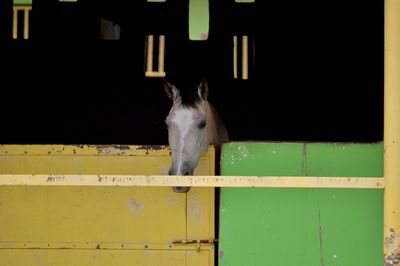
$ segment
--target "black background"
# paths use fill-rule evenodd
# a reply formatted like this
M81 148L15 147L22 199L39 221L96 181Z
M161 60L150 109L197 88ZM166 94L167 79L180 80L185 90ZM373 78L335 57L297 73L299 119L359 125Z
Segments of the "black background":
M226 0L210 0L210 31L208 41L189 41L188 36L188 0L170 0L162 4L119 0L105 1L83 0L77 3L60 3L55 0L33 0L30 40L11 40L11 21L3 19L1 29L7 33L1 36L1 69L0 89L1 143L96 144L167 144L167 131L163 122L171 105L163 90L161 78L144 78L144 46L146 34L166 34L166 78L180 89L194 88L203 77L209 81L210 98L221 114L232 140L297 141L334 141L369 142L383 140L383 1L260 1L253 4L239 4ZM232 76L232 34L248 34L254 38L254 55L249 80L235 80ZM121 41L107 41L99 39L99 19L102 16L121 24ZM2 1L0 18L10 18L11 6Z

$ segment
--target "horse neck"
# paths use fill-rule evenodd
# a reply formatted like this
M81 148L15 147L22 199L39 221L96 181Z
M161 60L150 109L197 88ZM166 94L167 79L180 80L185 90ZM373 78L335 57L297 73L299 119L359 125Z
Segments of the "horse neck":
M208 140L209 144L215 145L217 149L218 148L219 148L223 142L228 141L228 136L227 131L217 111L212 104L207 101L206 101L205 105L206 105L207 126Z

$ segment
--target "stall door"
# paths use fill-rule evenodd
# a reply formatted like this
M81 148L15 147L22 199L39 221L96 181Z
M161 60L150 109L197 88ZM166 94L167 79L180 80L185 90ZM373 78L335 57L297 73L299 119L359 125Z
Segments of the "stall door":
M77 186L73 187L61 186L52 187L44 186L0 186L0 265L15 266L104 266L116 265L127 266L153 266L157 265L170 266L201 266L214 264L214 192L214 188L192 188L189 193L174 193L170 187L97 187ZM162 146L73 146L51 145L2 145L0 149L0 174L129 174L152 175L167 174L170 162L169 150ZM207 175L214 175L214 149L211 147L207 154L201 158L196 174Z

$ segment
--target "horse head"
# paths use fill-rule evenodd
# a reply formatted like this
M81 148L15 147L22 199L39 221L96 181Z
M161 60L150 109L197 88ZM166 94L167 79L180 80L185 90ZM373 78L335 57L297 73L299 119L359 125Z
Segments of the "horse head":
M168 128L168 139L171 150L172 164L169 171L169 175L183 175L181 176L193 175L194 170L197 166L201 155L206 152L210 143L209 139L210 131L209 133L211 123L210 118L209 104L207 100L208 92L208 85L206 81L202 81L195 90L187 91L182 91L167 81L164 81L164 86L167 96L171 99L173 104L165 121ZM174 192L186 192L190 189L187 187L174 187Z

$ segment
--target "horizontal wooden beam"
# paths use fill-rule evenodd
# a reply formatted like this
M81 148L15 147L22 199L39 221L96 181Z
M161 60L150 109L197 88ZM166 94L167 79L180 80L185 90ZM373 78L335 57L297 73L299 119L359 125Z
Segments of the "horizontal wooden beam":
M198 246L201 245L202 250L207 250L212 247L212 243L203 243L189 242L190 240L185 243L186 244L172 242L168 243L145 243L141 244L137 243L123 242L54 242L50 241L44 242L22 241L0 241L0 250L5 249L24 249L57 250L63 249L86 250L198 250Z
M157 175L145 176L147 175L47 175L12 175L2 174L0 177L0 186L19 186L23 185L36 186L138 186L147 187L149 186L156 187L188 186L193 187L260 187L283 188L359 188L380 189L384 188L384 178L358 177L294 177L272 176L179 176Z

